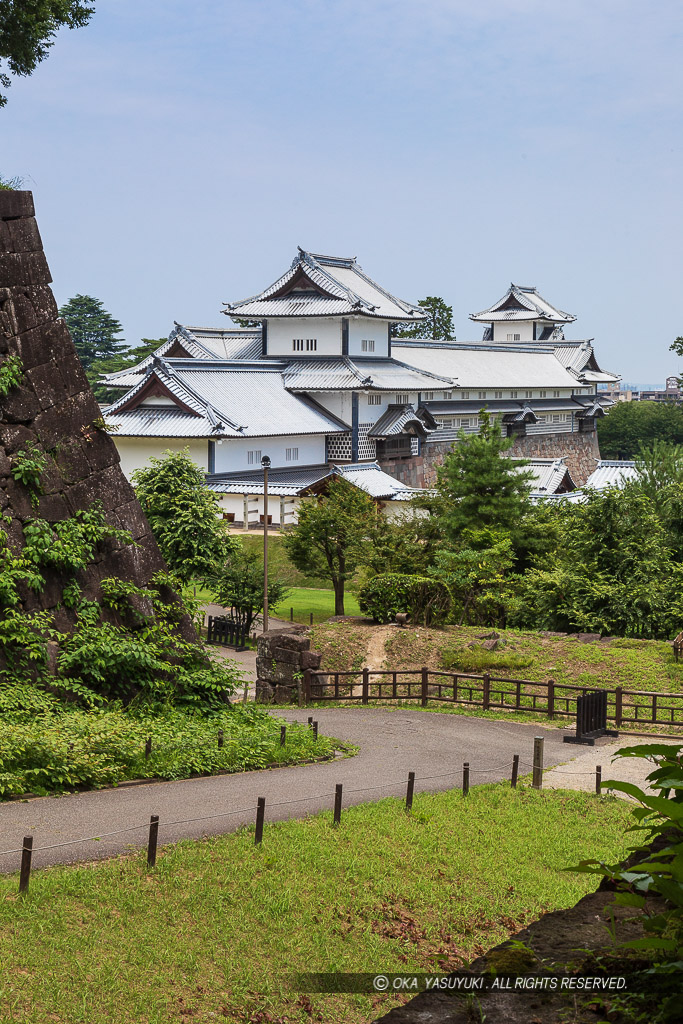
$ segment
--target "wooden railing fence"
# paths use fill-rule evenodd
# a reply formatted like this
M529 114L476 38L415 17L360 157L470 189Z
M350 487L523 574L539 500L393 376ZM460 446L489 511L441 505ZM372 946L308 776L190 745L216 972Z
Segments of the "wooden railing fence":
M485 673L480 675L422 668L413 670L305 671L303 686L305 703L348 702L361 703L414 700L425 706L432 701L475 706L487 711L496 709L537 713L553 719L557 717L575 717L577 696L602 689L607 695L607 718L615 723L617 728L650 724L665 725L683 725L683 693L678 694L626 689L620 686L610 689L597 685L592 686L558 683L552 679L544 681L505 678Z

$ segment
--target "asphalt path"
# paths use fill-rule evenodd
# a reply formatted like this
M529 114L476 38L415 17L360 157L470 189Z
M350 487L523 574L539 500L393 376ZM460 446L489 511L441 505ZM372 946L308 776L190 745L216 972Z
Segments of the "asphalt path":
M335 785L342 782L344 806L405 794L408 771L416 772L415 792L446 790L461 785L463 761L471 762L471 785L508 778L513 754L519 753L522 761L531 763L534 736L545 736L545 766L560 764L568 759L568 747L562 743L563 730L539 728L535 725L431 713L410 709L351 708L314 711L321 733L358 745L360 752L355 756L316 764L168 782L144 783L69 795L0 803L0 873L18 871L23 836L34 835L33 866L90 861L128 852L146 844L150 814L160 815L159 845L227 833L254 821L257 797L266 797L266 822L295 818L333 808ZM277 713L283 720L306 722L310 710L284 710ZM101 838L71 845L69 841L96 836ZM130 830L117 835L106 835L121 829ZM522 765L520 775L531 770Z

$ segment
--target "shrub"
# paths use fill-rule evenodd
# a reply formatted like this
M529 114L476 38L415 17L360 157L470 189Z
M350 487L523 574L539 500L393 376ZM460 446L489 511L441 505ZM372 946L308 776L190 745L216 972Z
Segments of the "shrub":
M447 587L441 581L418 575L390 574L381 574L374 577L364 585L359 594L359 604L362 611L371 615L376 621L384 623L392 621L398 612L408 612L413 623L427 625L443 622L451 608L451 598Z

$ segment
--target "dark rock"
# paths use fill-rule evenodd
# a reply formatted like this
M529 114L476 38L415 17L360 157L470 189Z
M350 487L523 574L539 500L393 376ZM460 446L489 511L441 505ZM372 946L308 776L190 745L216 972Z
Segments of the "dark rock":
M309 669L314 670L319 668L321 663L322 657L320 653L312 651L302 651L301 654L300 661L301 669L304 670Z
M26 371L26 375L38 398L41 409L45 410L65 401L69 396L58 366L53 361L32 368Z
M0 196L0 219L7 220L20 217L25 218L33 217L35 213L32 193L27 190L3 190Z
M48 285L52 280L47 262L42 252L6 253L0 252L0 278L5 286L12 287L26 285Z
M478 640L496 640L500 638L501 634L500 634L494 630L484 634L478 636Z
M36 220L32 217L21 217L23 218L4 222L3 226L6 230L8 246L16 253L27 252L42 252L42 243Z
M300 663L300 658L301 652L297 650L292 650L281 647L276 647L273 651L273 656L279 664L288 664L298 666Z
M33 420L40 410L40 406L34 392L25 387L18 386L12 388L2 400L2 413L4 421L10 423L25 423Z
M261 679L257 679L256 684L256 702L261 703L272 703L274 697L275 691L274 687L270 685L270 683Z
M601 633L579 633L575 635L580 643L592 643L597 642L601 640Z
M295 687L280 685L276 685L274 693L274 699L276 704L286 704L291 703L296 700L298 695Z
M39 516L49 522L58 522L69 518L70 512L65 497L61 494L47 494L40 497L37 511Z

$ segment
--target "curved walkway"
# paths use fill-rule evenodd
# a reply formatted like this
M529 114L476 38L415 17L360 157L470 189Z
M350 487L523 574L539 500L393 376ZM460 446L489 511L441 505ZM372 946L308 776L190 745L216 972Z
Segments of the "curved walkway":
M99 859L145 846L150 813L160 816L159 844L226 833L254 821L257 797L266 797L266 821L301 817L333 806L336 783L344 784L344 806L404 794L409 770L417 773L416 792L445 790L461 784L462 761L471 762L471 784L509 778L512 755L519 752L522 762L531 762L534 735L545 736L545 766L560 764L576 754L562 742L562 731L524 724L402 709L394 712L376 708L342 709L316 710L320 732L357 745L361 752L356 756L318 764L178 781L123 785L118 788L0 804L0 873L18 870L19 853L3 854L21 847L24 835L34 835L34 867ZM306 721L310 710L278 711L282 719ZM59 846L77 838L100 835L101 840ZM140 825L138 829L107 837L107 833ZM503 766L502 770L479 774L476 770ZM596 745L594 764L601 761ZM520 775L531 770L523 766Z

